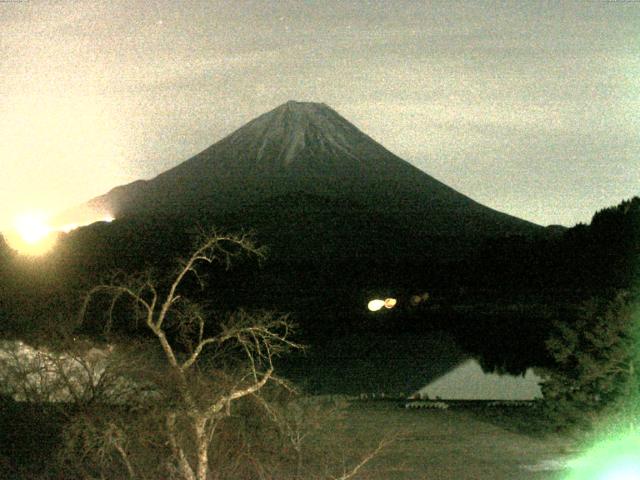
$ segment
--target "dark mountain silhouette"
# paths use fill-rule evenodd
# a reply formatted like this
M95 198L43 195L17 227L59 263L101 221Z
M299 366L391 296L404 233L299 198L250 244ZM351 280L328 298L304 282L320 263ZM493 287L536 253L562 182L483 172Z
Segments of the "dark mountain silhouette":
M296 194L335 199L368 211L370 216L380 213L400 224L409 225L415 234L440 235L492 236L513 233L529 233L540 229L536 225L488 208L457 192L401 159L370 138L326 105L317 103L288 102L258 117L225 138L188 160L148 181L141 180L116 188L78 208L68 212L59 219L61 224L86 216L96 218L97 214L109 213L117 217L147 214L169 214L200 219L253 207L268 199Z

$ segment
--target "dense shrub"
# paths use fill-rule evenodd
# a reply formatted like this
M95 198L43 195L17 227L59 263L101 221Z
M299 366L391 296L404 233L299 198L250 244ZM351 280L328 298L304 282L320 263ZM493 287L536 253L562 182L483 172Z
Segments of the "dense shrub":
M606 414L618 409L633 406L638 397L640 348L639 322L636 296L627 291L617 292L612 298L594 298L583 303L575 319L556 322L546 345L549 352L555 363L554 367L541 370L544 381L542 389L546 401L549 418L561 427L577 424L591 426Z

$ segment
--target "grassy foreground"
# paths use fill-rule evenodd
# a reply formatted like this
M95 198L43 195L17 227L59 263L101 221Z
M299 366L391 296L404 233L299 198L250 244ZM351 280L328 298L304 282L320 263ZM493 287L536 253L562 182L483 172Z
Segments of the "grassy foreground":
M575 456L576 441L567 436L544 432L540 425L544 421L536 409L471 406L452 407L448 409L406 409L401 402L378 400L355 400L342 410L334 422L326 423L313 433L307 441L314 443L315 456L305 459L305 463L314 474L314 478L338 478L359 463L368 452L374 452L382 439L393 439L355 474L353 479L384 480L562 480L568 472L563 471L563 466ZM57 419L52 412L37 406L4 402L1 414L2 424L0 431L0 478L42 478L33 471L46 472L55 445L59 441L55 426Z
M355 401L346 409L344 419L345 435L341 449L346 457L354 447L374 449L380 437L397 437L381 453L364 467L360 477L372 480L466 480L539 480L563 479L563 467L575 453L575 441L568 437L550 433L543 433L538 425L544 420L536 417L540 412L525 408L511 409L472 407L418 410L402 408L400 403L388 401ZM530 432L526 432L528 415L532 415ZM335 436L335 432L324 432L329 436Z

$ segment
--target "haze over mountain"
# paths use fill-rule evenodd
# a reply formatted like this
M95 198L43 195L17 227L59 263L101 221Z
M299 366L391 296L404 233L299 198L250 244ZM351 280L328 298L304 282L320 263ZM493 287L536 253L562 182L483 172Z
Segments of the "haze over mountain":
M142 180L118 187L59 217L60 224L109 213L117 218L145 214L159 214L198 218L241 210L273 198L298 194L331 198L366 209L373 215L378 212L404 225L410 224L415 233L429 235L449 235L482 236L532 232L538 229L536 225L486 207L447 186L398 157L373 140L325 104L290 101L258 117L190 159L148 181Z

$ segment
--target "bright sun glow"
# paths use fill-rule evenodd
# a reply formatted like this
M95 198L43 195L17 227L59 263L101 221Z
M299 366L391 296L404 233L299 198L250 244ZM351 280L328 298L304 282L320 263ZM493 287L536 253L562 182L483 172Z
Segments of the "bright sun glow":
M40 241L50 233L52 229L48 224L44 215L40 213L27 213L18 216L15 220L15 229L25 242L32 245L37 243Z
M51 226L45 214L41 212L26 212L15 217L12 228L2 233L11 248L24 255L33 256L38 256L46 253L52 249L56 242L59 233L68 233L78 228L94 222L76 223L71 223L55 227ZM107 214L102 217L93 221L111 222L116 219L112 216Z
M44 210L48 213L61 212L117 185L129 182L131 171L124 154L127 149L130 135L122 126L123 113L114 108L114 102L106 100L104 94L96 94L90 86L63 92L44 90L31 91L28 85L24 85L16 95L4 95L1 110L12 113L4 118L0 115L0 156L4 183L0 193L3 207L0 211L0 228L15 228L14 218L29 210ZM63 223L91 221L99 221L102 215L92 218L70 218Z
M65 233L68 233L80 227L80 224L78 223L70 223L62 226L59 230Z
M27 212L17 216L14 220L12 229L3 233L10 247L25 255L35 256L44 254L52 248L56 240L55 230L49 225L45 214L41 212Z

